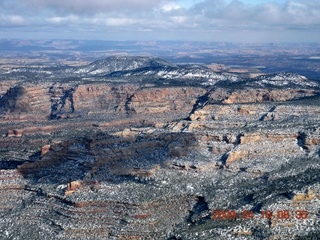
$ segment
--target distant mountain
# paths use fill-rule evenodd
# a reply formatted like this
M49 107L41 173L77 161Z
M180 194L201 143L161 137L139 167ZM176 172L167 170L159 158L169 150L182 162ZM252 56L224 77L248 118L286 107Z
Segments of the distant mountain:
M307 78L304 76L298 74L290 73L280 73L276 74L271 74L263 76L258 77L254 83L261 86L265 86L272 85L270 86L288 87L292 86L297 87L297 86L306 87L314 87L318 86L318 83L311 81Z
M100 75L98 76L108 75L117 72L121 75L121 72L126 71L152 69L158 69L177 68L176 65L159 58L139 56L114 56L101 60L97 60L86 66L78 68L74 73L79 74Z
M208 86L213 86L218 83L225 84L235 84L245 87L293 87L319 87L318 83L310 80L304 76L291 73L286 73L268 74L251 79L247 79L240 74L232 73L218 73L203 64L175 64L157 57L143 56L114 56L98 60L84 66L76 67L65 66L45 67L32 67L14 68L7 70L1 74L3 78L8 79L42 80L51 79L64 81L67 79L80 81L84 79L92 81L102 81L106 80L116 82L121 78L121 82L125 81L132 82L140 82L145 80L150 83L155 82L158 84L170 84L170 82L177 82L185 84Z
M145 76L149 76L158 79L167 79L192 80L190 79L200 80L198 83L205 85L213 85L218 81L227 81L225 80L236 81L240 79L234 74L219 74L215 72L203 65L195 64L186 64L180 65L174 64L160 58L135 56L118 56L116 57L111 57L93 62L86 66L77 68L73 72L74 74L82 76L117 77Z

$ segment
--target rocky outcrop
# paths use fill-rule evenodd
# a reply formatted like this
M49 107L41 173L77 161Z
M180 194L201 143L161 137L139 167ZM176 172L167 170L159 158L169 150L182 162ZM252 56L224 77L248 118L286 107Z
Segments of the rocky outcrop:
M312 90L301 90L295 89L291 90L285 89L278 90L274 89L275 90L263 89L253 89L247 88L249 89L235 91L222 102L228 104L239 103L262 102L280 102L287 101L292 99L296 99L309 96L314 96L318 93Z
M176 88L154 88L144 89L133 94L128 105L129 110L136 112L137 114L160 113L168 113L172 112L173 114L180 113L188 113L192 107L195 103L197 98L205 94L206 90L202 88L174 87Z
M7 137L22 137L23 133L23 130L20 130L17 129L13 130L9 130L7 134Z
M43 156L48 152L49 152L51 145L44 145L41 149L41 156Z
M65 84L54 84L50 86L19 87L15 86L8 91L1 100L2 117L6 120L14 119L17 120L25 120L71 118L88 115L123 114L148 114L169 113L173 115L182 114L186 115L190 110L198 97L204 94L206 90L202 88L181 87L171 88L141 88L133 85L115 86L103 84L90 84L77 86Z
M14 86L17 85L18 82L13 80L11 81L1 81L0 84L0 97L3 97L4 93L5 95L9 89Z
M0 103L0 112L4 119L5 120L33 120L41 118L42 119L46 119L49 114L50 106L49 97L47 93L47 89L44 87L39 87L34 85L26 86L21 86L17 85L10 88L2 97Z
M240 139L240 144L254 143L267 141L276 142L280 142L285 140L292 141L296 141L298 134L290 133L274 133L270 132L272 133L260 133L248 134L244 134Z
M75 112L90 114L101 113L113 113L121 111L125 112L125 107L126 103L130 97L138 88L137 86L128 85L122 86L115 86L103 84L91 84L89 85L79 85L75 91L73 97Z

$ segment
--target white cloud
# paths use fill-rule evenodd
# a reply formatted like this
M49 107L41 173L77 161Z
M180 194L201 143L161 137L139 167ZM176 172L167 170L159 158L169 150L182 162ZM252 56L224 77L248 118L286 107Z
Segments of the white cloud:
M136 23L140 22L134 19L126 18L106 18L108 19L104 19L106 20L104 21L107 26L113 26L111 27L120 26L126 26L134 24L138 24Z
M181 6L175 3L171 3L173 2L169 3L166 3L166 4L162 6L162 10L165 12L169 12L175 10L177 10L181 8Z
M15 0L26 6L32 6L38 10L49 9L59 12L66 12L76 14L93 14L106 12L119 11L130 9L149 9L160 5L164 0L89 0L91 1L85 0Z
M59 16L48 18L46 20L51 23L56 24L64 23L67 24L74 23L72 24L77 23L81 22L80 21L79 17L74 15L68 15L70 16L59 17Z
M16 15L11 15L1 14L0 12L0 25L3 26L13 27L16 26L23 26L27 24L27 20L22 16Z
M89 0L0 0L0 25L2 29L7 28L7 31L15 31L14 26L25 27L25 31L34 31L39 25L51 32L71 32L96 31L100 32L115 31L126 33L123 29L131 32L133 37L139 38L139 34L154 34L158 33L161 37L172 36L176 32L180 33L184 31L186 36L191 36L195 38L204 39L211 35L216 37L216 32L225 32L225 36L233 36L232 31L249 34L267 32L264 36L268 37L269 32L277 32L277 36L281 34L288 34L291 30L309 32L319 31L320 15L320 0L304 0L260 0L256 1L242 0Z
M173 16L175 17L171 17L171 18L173 22L174 23L178 24L182 24L186 22L188 18L185 16Z
M298 26L303 27L307 29L315 27L320 21L320 4L313 3L313 7L310 7L310 3L307 1L292 0L282 4L271 1L269 2L258 4L245 4L239 0L234 0L228 3L221 0L208 0L196 5L193 10L195 13L194 17L198 17L201 21L202 26L209 25L205 23L215 23L222 24L223 29L232 27L241 28L244 30L254 29L258 27L265 28L291 27Z
M14 15L10 15L12 16L8 16L8 20L11 24L16 25L22 25L26 23L26 21L22 16Z

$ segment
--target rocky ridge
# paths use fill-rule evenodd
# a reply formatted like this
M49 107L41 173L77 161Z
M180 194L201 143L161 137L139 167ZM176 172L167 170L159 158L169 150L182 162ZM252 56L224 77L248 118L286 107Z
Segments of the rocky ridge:
M291 239L295 238L306 239L319 236L319 201L320 197L319 174L320 112L318 83L297 75L289 74L270 75L253 79L243 79L236 75L217 74L202 66L180 66L158 59L146 57L117 57L98 61L84 67L13 70L2 73L1 79L16 79L5 81L1 86L0 110L1 118L0 158L1 162L0 178L1 204L0 234L7 239L216 239ZM214 210L236 210L238 218L234 220L214 219ZM308 211L308 217L301 219L295 218L296 211ZM261 210L273 212L272 218L261 218ZM279 219L279 211L289 211L290 217L286 219ZM254 218L241 218L243 211L252 211ZM213 74L219 76L214 81Z

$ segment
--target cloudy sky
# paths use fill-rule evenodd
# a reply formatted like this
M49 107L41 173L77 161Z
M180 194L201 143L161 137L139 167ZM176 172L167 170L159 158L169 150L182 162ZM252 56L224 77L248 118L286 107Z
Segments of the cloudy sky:
M179 40L202 41L251 42L320 42L320 0L315 0L0 0L0 38L37 39L73 39L96 40Z

